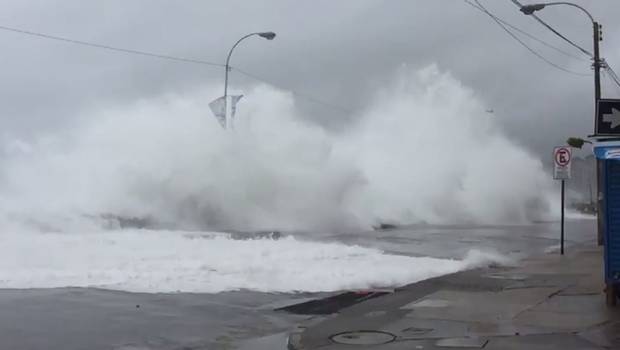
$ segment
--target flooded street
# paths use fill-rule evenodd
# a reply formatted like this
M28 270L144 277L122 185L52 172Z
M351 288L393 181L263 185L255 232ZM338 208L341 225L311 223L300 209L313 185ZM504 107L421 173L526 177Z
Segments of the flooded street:
M5 347L15 350L38 349L44 348L76 350L80 349L157 350L192 349L283 349L287 332L294 328L295 324L310 317L274 310L282 307L338 293L266 293L247 291L222 292L213 294L170 293L133 293L87 288L57 288L52 289L17 290L0 289L0 332ZM299 235L301 239L310 239L376 248L391 254L448 259L463 259L473 250L482 255L510 256L516 260L520 256L541 253L558 243L558 223L541 223L521 226L419 226L380 231L372 231L347 235ZM595 219L571 220L567 223L567 251L573 242L583 242L593 239ZM363 275L372 271L358 271Z

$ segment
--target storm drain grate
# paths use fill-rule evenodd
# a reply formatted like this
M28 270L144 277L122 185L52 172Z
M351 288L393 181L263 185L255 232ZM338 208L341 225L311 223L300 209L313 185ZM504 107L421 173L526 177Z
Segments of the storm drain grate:
M335 313L343 309L354 305L364 301L388 294L390 293L386 291L362 291L360 292L348 292L321 299L313 300L276 309L276 311L284 311L295 314L306 315L327 315Z

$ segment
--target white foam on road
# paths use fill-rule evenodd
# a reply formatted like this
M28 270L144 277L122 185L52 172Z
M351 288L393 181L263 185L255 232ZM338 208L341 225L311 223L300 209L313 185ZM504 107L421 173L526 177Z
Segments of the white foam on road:
M596 220L597 218L596 214L592 214L577 212L578 211L567 210L565 214L566 219L579 220Z
M561 250L561 245L559 244L555 245L553 245L548 247L544 249L544 253L548 253L546 254L558 252Z
M413 257L386 254L380 250L334 243L310 242L288 237L277 240L269 239L234 240L228 234L208 233L193 233L174 231L125 230L90 233L0 234L0 288L93 287L124 291L153 293L186 292L209 293L245 289L264 292L329 291L397 286L494 262L499 256L473 252L462 261L424 257Z

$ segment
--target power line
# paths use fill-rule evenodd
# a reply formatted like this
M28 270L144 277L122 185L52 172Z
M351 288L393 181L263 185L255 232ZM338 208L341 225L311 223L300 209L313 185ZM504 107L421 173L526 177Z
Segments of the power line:
M610 74L615 81L620 87L620 79L613 69L609 65L604 59L603 62L605 68Z
M505 25L518 32L526 36L531 39L540 43L545 46L574 59L585 61L588 61L585 58L574 55L555 46L545 41L540 39L534 35L531 34L520 28L515 26L508 22L494 15L494 17ZM464 0L467 4L471 6L484 13L483 9L477 5L473 3L468 0Z
M607 70L605 70L601 72L602 76L606 78L609 78L613 85L620 94L620 82L614 78L611 72Z
M543 56L539 53L530 47L518 37L513 33L501 22L480 3L479 0L474 0L481 10L494 20L499 26L515 40L528 50L531 53L551 66L559 70L572 74L582 76L590 76L590 74L586 74L572 71L556 64Z
M595 59L592 53L576 44L564 36L544 21L534 14L532 15L537 21L550 30L555 34L570 44L578 49L582 52L587 55L592 59ZM601 59L602 68L606 70L610 79L620 88L620 78L611 67L605 60L606 59ZM518 0L511 0L514 4L520 8L523 6Z
M582 52L590 57L593 57L593 54L587 50L578 45L560 33L551 26L542 20L541 18L534 14L532 14L532 15L536 20L555 34Z
M167 55L138 50L117 47L63 37L37 32L10 27L0 25L0 30L8 31L31 36L58 41L85 46L95 48L109 50L129 54L138 55L176 61L186 63L205 65L225 68L224 64L201 60ZM311 102L344 112L351 113L347 108L330 103L322 101L314 97L289 89L285 87L279 86L281 88L290 91L296 96L303 98ZM259 81L278 87L278 84L275 84L265 79L243 70L233 67L230 68L244 75Z
M620 78L606 61L606 60L603 59L602 62L603 67L608 74L609 76L617 86L618 87L620 87Z
M620 79L616 73L615 73L611 67L607 67L606 70L611 77L614 81L619 88L620 86Z
M545 22L539 17L535 14L533 13L530 15L534 18L541 24L568 43L576 48L591 58L593 58L593 54L587 50L578 45L560 33L555 29L551 26ZM514 4L520 8L522 7L522 4L517 0L511 0Z
M207 61L173 56L160 54L137 50L122 48L73 39L26 30L4 26L0 26L0 30L8 31L27 35L75 44L113 51L138 55L154 57L164 59L212 66L223 67L226 65Z
M352 113L352 110L342 106L320 100L312 96L302 93L298 92L294 90L283 87L273 83L263 78L256 75L235 67L230 67L235 71L239 73L255 80L263 82L271 85L277 87L290 91L294 95L305 99L316 104L336 110L347 113Z

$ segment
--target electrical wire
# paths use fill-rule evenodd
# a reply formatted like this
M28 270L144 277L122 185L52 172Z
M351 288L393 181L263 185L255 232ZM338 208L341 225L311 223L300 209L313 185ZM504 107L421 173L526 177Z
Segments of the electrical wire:
M587 50L581 47L570 40L561 34L556 30L537 16L534 14L531 15L540 23L555 34L590 57L593 61L594 55ZM608 76L616 86L618 88L620 88L620 78L611 67L605 60L606 59L601 59L601 67L606 71ZM523 6L518 0L512 0L510 1L520 8Z
M620 89L620 79L617 75L612 69L608 67L606 70L610 76L611 78Z
M602 61L603 67L613 81L616 85L616 86L620 88L620 78L607 62L603 59Z
M477 5L491 18L507 33L515 40L519 43L531 53L543 61L557 69L568 73L580 76L590 76L590 74L586 74L572 71L561 66L551 61L530 47L512 32L489 11L481 4L479 0L474 0Z
M612 83L612 84L620 94L620 86L618 81L613 77L611 72L609 70L605 70L601 72L601 74L604 78L608 78Z
M594 55L590 52L572 41L560 33L555 29L535 14L533 13L530 15L537 21L551 31L556 35L577 49L591 58L593 58ZM523 6L518 0L511 0L514 4L520 8Z
M514 30L526 36L531 39L540 43L545 46L565 55L566 56L578 60L584 61L588 61L587 59L579 56L574 55L545 41L540 39L534 35L531 34L520 28L515 26L508 22L494 15L494 17L505 25ZM464 0L467 4L475 8L484 13L484 10L477 5L473 3L469 0Z
M254 74L241 69L235 67L231 67L231 69L243 75L258 81L264 82L273 86L278 87L284 89L293 93L293 95L301 97L311 102L336 110L347 113L352 113L352 110L342 106L320 100L312 96L279 86L265 79Z
M0 30L8 31L31 36L58 41L85 46L95 48L109 50L122 53L144 56L176 61L180 62L212 66L225 68L225 64L222 64L208 61L154 53L145 51L123 48L74 39L21 29L10 27L0 25ZM229 68L251 78L286 90L291 92L296 96L303 98L313 103L351 114L351 110L341 106L336 105L332 103L326 102L309 95L292 90L274 83L243 70L233 67Z
M603 58L602 62L604 66L604 67L610 74L615 81L620 87L620 79L618 76L608 63Z
M8 31L37 37L59 41L91 47L125 53L144 56L148 56L157 58L204 65L221 67L225 67L225 65L218 63L201 60L172 56L137 50L104 45L90 42L78 40L52 35L26 30L4 26L0 26L0 30Z

